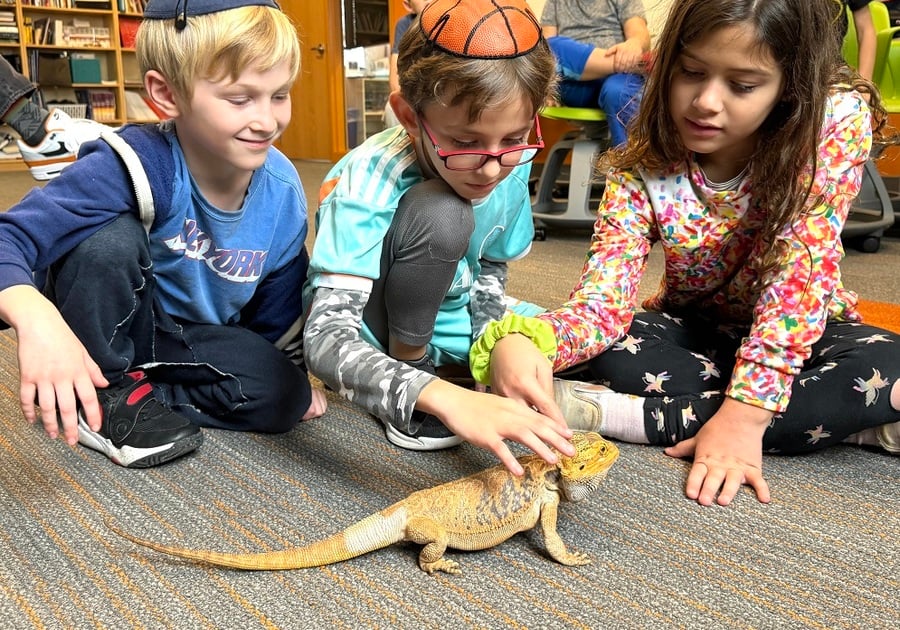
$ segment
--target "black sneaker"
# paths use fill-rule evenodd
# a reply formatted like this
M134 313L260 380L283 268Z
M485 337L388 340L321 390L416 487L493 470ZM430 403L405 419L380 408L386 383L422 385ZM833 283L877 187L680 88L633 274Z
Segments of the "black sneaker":
M91 430L79 413L79 442L83 445L103 453L115 463L125 467L138 468L152 467L172 460L196 449L201 445L203 438L200 428L190 423L187 419L164 406L154 397L151 383L142 371L127 373L123 384L97 391L103 415L102 427L97 433Z
M435 416L422 411L414 411L410 423L410 433L404 431L385 421L386 435L389 442L400 447L411 450L424 451L440 450L452 447L461 443L462 439L454 434ZM436 369L430 357L426 354L420 359L413 361L403 361L408 365L431 374L436 374Z

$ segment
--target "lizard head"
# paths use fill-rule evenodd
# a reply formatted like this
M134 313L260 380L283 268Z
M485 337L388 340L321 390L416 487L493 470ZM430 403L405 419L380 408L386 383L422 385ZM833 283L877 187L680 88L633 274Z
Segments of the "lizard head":
M571 441L576 448L576 452L572 457L562 456L558 465L560 474L559 486L565 499L573 502L581 500L594 491L605 478L608 470L618 457L619 451L615 444L605 440L597 433L576 431Z

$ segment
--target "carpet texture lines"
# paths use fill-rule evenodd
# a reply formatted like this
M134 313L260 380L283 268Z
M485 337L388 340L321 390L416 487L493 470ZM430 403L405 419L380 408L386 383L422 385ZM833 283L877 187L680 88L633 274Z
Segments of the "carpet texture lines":
M331 393L326 417L302 425L286 435L257 435L205 430L206 441L196 453L153 470L127 470L114 465L96 452L46 439L41 427L25 424L19 408L15 344L9 333L0 333L0 630L113 628L249 630L254 629L624 629L892 629L900 624L900 458L847 445L803 457L765 456L763 469L775 499L762 506L745 487L731 507L700 507L682 496L689 463L668 458L658 448L619 444L621 455L599 492L582 503L561 505L558 531L569 548L588 553L594 562L584 567L563 567L547 557L539 530L523 533L495 548L479 552L447 552L461 564L462 575L426 575L417 566L418 545L401 544L332 566L281 572L243 572L198 565L138 547L109 531L107 521L140 537L193 548L237 552L276 550L322 539L420 489L469 474L496 463L489 454L466 445L438 453L404 452L385 441L382 424ZM563 302L580 275L590 232L555 230L526 257L510 265L509 294L551 308ZM862 306L869 322L900 331L900 293L900 242L886 237L877 255L849 250L842 266L845 284L872 301ZM34 185L27 173L0 174L0 207L6 208ZM312 208L328 164L297 163ZM652 294L663 267L659 251L652 251L639 298Z
M539 530L523 533L498 547L481 552L447 552L462 565L462 576L426 575L417 568L418 545L403 544L332 566L284 572L246 572L218 569L164 556L122 540L106 527L107 520L135 534L171 544L222 551L254 552L300 545L325 537L419 489L474 472L493 463L489 455L467 445L439 453L412 453L387 444L380 423L329 393L329 414L280 437L206 430L206 442L195 454L159 468L138 471L116 467L95 452L46 440L41 429L22 421L17 402L14 343L5 333L0 338L0 628L585 628L892 628L900 617L900 551L899 458L847 446L804 457L766 457L765 467L776 501L764 507L745 489L731 508L701 508L681 496L688 463L668 458L657 448L620 444L622 454L600 491L584 503L561 506L559 532L569 547L591 554L592 565L566 568L548 559Z

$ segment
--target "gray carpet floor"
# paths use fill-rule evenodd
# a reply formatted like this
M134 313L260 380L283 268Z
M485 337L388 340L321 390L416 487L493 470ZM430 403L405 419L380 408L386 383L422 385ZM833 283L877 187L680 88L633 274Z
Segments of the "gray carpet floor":
M418 490L473 472L495 463L487 453L466 445L438 453L413 453L387 444L380 423L329 392L329 413L282 436L206 430L206 442L195 454L158 468L140 471L119 468L92 451L47 440L40 429L23 422L18 406L15 342L8 333L0 336L0 628L660 628L896 628L900 619L900 458L847 445L804 457L766 457L764 469L773 491L773 503L761 506L746 488L731 507L699 507L681 494L688 463L666 457L658 448L621 444L621 455L601 489L585 502L561 506L559 532L569 547L591 555L592 565L566 568L547 558L539 531L526 532L487 552L449 552L461 565L463 574L426 576L416 565L418 546L402 544L336 565L304 570L261 573L216 569L162 556L119 538L106 527L107 520L132 533L172 544L225 551L273 550L318 540ZM510 293L550 307L564 299L580 270L588 236L586 232L553 232L512 269ZM900 303L900 241L886 238L878 254L849 253L845 268L848 284L868 299ZM298 164L311 199L328 165ZM0 196L25 185L19 176L0 174ZM649 276L651 289L660 268L654 258Z

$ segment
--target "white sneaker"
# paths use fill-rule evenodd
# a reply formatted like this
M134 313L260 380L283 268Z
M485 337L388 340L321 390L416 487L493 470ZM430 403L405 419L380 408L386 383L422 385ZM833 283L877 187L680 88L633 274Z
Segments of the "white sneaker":
M73 119L59 108L53 108L45 122L46 136L38 146L30 146L19 140L18 145L23 159L31 171L33 177L38 180L49 180L55 178L67 166L75 161L81 144L98 138L105 127L100 123L87 119Z
M576 430L591 431L601 433L602 422L603 418L602 408L599 401L601 397L613 391L602 385L555 378L553 383L555 400L567 422L569 428Z

